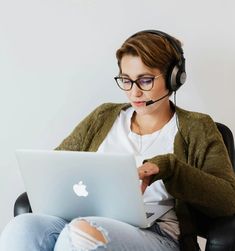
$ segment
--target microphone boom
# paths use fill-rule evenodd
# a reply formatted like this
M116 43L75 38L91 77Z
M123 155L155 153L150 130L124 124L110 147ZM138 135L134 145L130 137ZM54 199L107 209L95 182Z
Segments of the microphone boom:
M170 90L167 94L156 100L155 101L151 100L146 102L146 106L153 104L161 100L170 95Z

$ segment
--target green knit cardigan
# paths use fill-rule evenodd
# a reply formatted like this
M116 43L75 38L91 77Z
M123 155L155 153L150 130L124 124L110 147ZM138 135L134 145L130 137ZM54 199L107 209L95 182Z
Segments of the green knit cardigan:
M153 181L162 179L168 192L176 199L175 210L179 221L180 231L179 241L181 250L191 251L198 250L197 240L197 225L206 217L212 218L220 216L228 216L235 213L235 178L227 151L222 138L213 120L207 115L199 113L186 111L175 106L175 108L178 118L180 132L176 134L174 142L174 153L171 153L153 157L152 159L144 160L154 163L159 166L160 172L154 177ZM78 125L74 130L55 150L85 151L96 151L107 135L121 110L130 107L130 104L121 104L105 103L97 108L82 121Z

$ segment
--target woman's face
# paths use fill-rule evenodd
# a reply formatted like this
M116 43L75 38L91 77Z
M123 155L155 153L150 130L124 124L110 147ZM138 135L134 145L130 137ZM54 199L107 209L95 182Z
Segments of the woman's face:
M164 109L164 107L169 106L169 96L153 104L146 106L146 102L152 100L156 100L162 97L168 93L168 91L166 88L165 80L163 74L157 78L154 79L154 83L153 88L149 91L143 91L134 83L131 90L125 92L131 104L137 113L137 114L142 115L150 114L156 111L160 111L160 109ZM120 76L123 76L132 80L135 80L140 77L153 77L157 76L161 74L160 70L156 69L150 68L143 64L142 59L138 56L124 55L121 60L120 67L121 65L121 72Z

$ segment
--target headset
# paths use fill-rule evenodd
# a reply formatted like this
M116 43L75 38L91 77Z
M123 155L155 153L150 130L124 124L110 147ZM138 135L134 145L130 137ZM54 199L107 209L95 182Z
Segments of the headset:
M136 33L129 38L131 38L144 33L148 33L156 35L163 38L167 39L167 40L177 52L180 56L180 60L172 62L168 70L167 69L166 84L166 88L168 89L168 93L165 95L156 100L151 100L146 102L146 106L151 105L161 100L170 95L174 92L174 102L176 106L176 92L186 81L186 76L187 78L185 67L185 62L184 53L181 47L177 43L173 37L166 33L158 30L144 30ZM188 144L183 135L179 127L178 115L176 113L176 123L179 133L182 138L184 143L186 156L188 156Z
M148 33L153 34L166 39L178 53L180 55L180 59L178 61L172 62L167 72L166 79L166 86L170 93L177 91L186 81L186 76L187 78L185 67L185 62L184 53L182 49L177 43L173 37L166 33L158 30L144 30L136 33L129 38L129 39L136 36L144 33Z

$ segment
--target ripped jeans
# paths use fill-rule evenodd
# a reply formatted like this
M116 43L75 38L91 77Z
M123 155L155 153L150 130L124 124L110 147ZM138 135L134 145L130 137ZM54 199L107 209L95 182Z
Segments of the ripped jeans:
M179 251L178 243L164 232L160 230L159 226L155 223L151 228L145 229L140 229L131 225L112 219L100 217L85 217L76 219L69 223L60 218L52 216L31 214L24 214L14 218L5 228L0 237L0 251L83 251L95 250L130 251ZM99 241L87 233L80 230L74 225L80 220L87 222L93 228L99 231L103 235L104 242Z

